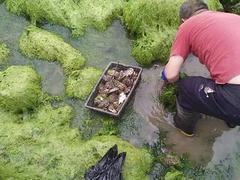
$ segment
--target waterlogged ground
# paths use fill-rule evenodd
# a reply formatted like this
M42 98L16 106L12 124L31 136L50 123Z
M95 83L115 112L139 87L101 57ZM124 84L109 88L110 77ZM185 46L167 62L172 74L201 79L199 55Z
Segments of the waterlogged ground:
M226 163L226 167L229 165L232 169L228 171L224 171L222 177L230 177L236 180L239 176L238 165L235 161L235 155L239 153L240 131L236 128L231 130L221 121L213 118L203 117L197 126L196 136L192 138L187 138L181 135L176 129L171 126L171 115L165 113L161 104L159 104L158 97L161 88L162 82L159 78L159 73L163 67L156 65L151 68L144 68L141 82L138 87L134 96L125 111L122 117L114 122L120 132L122 138L137 146L141 146L147 143L151 143L155 142L158 136L157 134L158 130L163 131L167 131L167 142L169 145L168 150L179 154L188 153L191 159L205 165L210 169L214 169L214 164L218 164L222 161ZM90 137L98 130L98 122L85 122L82 120L91 119L97 119L100 115L90 111L83 107L85 102L73 99L69 99L64 96L64 76L62 68L59 64L35 59L33 61L21 55L18 48L19 37L25 27L30 24L25 18L14 15L7 12L4 5L0 5L0 40L5 42L11 50L11 55L9 63L0 66L1 70L11 65L32 65L42 77L42 86L44 91L52 95L57 95L62 97L66 103L74 107L76 115L71 124L72 127L76 127L83 130L85 139ZM94 29L88 29L84 36L77 38L72 38L69 29L59 26L47 24L43 25L44 29L54 32L60 35L70 44L81 52L87 60L87 65L104 69L110 61L116 61L128 64L136 65L135 61L131 56L131 50L132 42L127 38L127 34L123 27L119 21L114 21L112 25L104 32L99 32ZM190 56L186 66L182 69L190 75L199 75L208 76L206 69L197 62L196 58ZM84 130L86 123L97 124L91 129Z

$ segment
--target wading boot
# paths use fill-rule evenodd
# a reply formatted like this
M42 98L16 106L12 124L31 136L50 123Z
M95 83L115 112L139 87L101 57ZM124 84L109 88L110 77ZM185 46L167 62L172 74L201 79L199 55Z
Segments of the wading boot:
M175 116L174 117L174 124L176 128L180 130L180 132L186 136L190 137L194 136L194 134L195 126L199 118L200 120L201 116L199 113L193 112L188 111L184 109L176 102L177 108L177 112Z
M225 121L225 122L229 128L235 128L237 125L233 123Z

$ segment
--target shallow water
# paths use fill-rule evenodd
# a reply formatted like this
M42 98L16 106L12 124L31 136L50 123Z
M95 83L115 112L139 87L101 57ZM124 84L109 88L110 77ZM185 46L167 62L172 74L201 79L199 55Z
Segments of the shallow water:
M20 36L23 31L25 27L29 25L29 22L25 18L21 17L15 15L10 13L5 9L4 4L0 4L0 41L6 43L11 52L10 59L8 63L4 65L0 66L1 69L5 69L8 65L27 65L31 66L36 69L42 78L42 83L43 91L47 92L52 95L60 95L60 96L64 94L64 78L62 68L57 63L42 61L37 59L31 60L20 53L18 45Z
M187 138L180 134L176 129L171 126L171 117L167 116L158 100L158 96L161 91L162 82L159 78L159 73L163 67L156 65L151 68L143 70L142 79L136 91L135 95L125 110L123 115L120 119L116 120L122 138L138 146L142 146L145 143L153 143L157 138L157 131L167 131L167 141L168 145L175 144L168 147L169 151L173 151L179 154L188 153L190 158L200 163L207 164L212 158L212 162L223 157L223 153L232 155L239 149L232 151L228 149L234 148L235 142L238 142L240 135L236 129L229 130L223 122L213 118L205 117L198 122L196 136L192 138ZM70 31L63 27L55 25L45 24L43 28L61 35L66 41L76 48L80 50L83 55L87 58L87 65L98 67L104 69L110 61L118 61L122 63L135 65L136 63L131 54L131 40L128 39L126 32L119 21L115 21L105 32L99 32L94 29L89 28L84 36L77 38L71 37ZM21 55L18 49L18 40L21 33L29 23L24 18L16 16L7 12L2 4L0 6L0 40L5 42L11 49L10 65L31 65L38 71L42 78L42 82L43 90L53 95L64 96L64 77L62 69L60 65L56 63L43 61L35 59L33 61ZM66 102L72 105L75 109L76 115L71 125L80 128L84 119L98 117L99 115L89 111L84 108L84 102L67 98ZM195 75L210 76L205 68L199 64L195 57L190 56L182 70L190 75ZM94 134L92 131L89 135Z

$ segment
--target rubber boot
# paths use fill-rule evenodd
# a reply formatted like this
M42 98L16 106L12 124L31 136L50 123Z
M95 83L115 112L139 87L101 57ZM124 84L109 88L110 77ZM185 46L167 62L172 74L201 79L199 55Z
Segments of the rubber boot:
M175 127L179 129L181 133L189 137L190 137L194 136L194 132L197 121L201 118L201 115L199 113L193 112L188 111L182 108L176 100L177 111L176 115L174 117L174 123Z
M234 123L230 123L232 122L225 121L225 122L229 128L235 128L237 125Z

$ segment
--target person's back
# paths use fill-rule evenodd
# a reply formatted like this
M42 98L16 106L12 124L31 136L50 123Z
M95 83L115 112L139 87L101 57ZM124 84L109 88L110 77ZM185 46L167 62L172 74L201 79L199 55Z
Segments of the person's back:
M178 36L173 47L173 51L180 47L174 47L180 45L177 41L181 41L186 40L186 50L188 46L190 49L181 52L181 56L185 57L191 52L195 55L199 57L200 62L206 65L210 72L212 77L217 83L224 84L240 73L240 52L239 48L240 44L240 16L232 14L227 13L208 11L206 11L194 16L187 20L181 25L179 29Z

